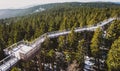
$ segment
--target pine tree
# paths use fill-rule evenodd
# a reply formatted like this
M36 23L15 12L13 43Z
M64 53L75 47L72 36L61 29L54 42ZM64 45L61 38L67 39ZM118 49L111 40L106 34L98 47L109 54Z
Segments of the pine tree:
M65 48L66 46L66 37L64 36L60 36L58 39L59 44L58 47L59 47L58 50L61 51L67 49Z
M120 35L120 24L117 23L120 23L120 21L113 21L110 26L107 30L106 39L107 39L109 44L108 43L108 47L109 45L110 47L113 42L113 40L114 42L116 38L117 39Z
M21 71L19 68L15 67L14 67L10 70L13 71Z
M98 28L94 33L91 43L90 47L91 51L91 53L95 58L95 62L98 62L99 63L100 53L101 55L100 47L102 47L102 32L100 28ZM99 68L99 64L98 65L98 70Z
M73 51L77 50L76 49L76 47L75 47L77 44L77 36L75 32L74 33L74 28L72 29L70 34L68 34L67 39L68 44L67 44L69 49Z
M98 57L98 56L100 49L99 49L101 46L102 34L102 32L100 28L98 28L94 33L91 43L90 47L91 45L91 52L94 57Z
M86 52L85 51L85 40L83 38L79 43L77 47L76 57L75 57L77 61L80 66L81 71L82 70L84 66L84 57Z
M108 71L120 71L120 36L119 38L115 40L111 47L110 52L109 50L107 61Z

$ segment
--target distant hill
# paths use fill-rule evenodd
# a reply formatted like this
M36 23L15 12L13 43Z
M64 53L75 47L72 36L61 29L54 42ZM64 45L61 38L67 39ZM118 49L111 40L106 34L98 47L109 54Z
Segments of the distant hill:
M45 11L43 10L48 10L53 8L66 7L72 7L76 6L81 7L90 7L99 8L108 7L112 7L116 6L120 7L120 4L118 3L104 2L95 2L85 3L75 2L72 2L68 3L55 3L51 4L39 5L28 8L22 9L1 9L0 12L0 19L9 18L11 17L22 16L35 13L38 12Z

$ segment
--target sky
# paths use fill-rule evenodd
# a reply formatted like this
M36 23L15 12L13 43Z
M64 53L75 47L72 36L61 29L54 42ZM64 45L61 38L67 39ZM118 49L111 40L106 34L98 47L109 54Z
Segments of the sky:
M39 5L44 4L53 3L66 2L94 2L98 1L109 2L120 2L120 0L0 0L0 9L14 9L23 8L36 5L41 4Z

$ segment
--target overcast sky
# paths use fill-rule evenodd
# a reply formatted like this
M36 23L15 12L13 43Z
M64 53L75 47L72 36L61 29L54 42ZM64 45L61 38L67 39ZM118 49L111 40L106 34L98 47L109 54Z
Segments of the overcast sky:
M8 9L13 8L11 9L16 8L21 8L34 5L41 4L53 3L64 2L93 2L98 1L111 2L120 2L120 0L0 0L0 9Z

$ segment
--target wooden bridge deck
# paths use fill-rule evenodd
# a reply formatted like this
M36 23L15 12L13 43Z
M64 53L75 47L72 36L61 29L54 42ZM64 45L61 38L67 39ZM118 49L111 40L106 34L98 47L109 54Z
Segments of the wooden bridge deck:
M47 35L49 38L54 38L62 35L66 35L70 33L72 31L68 30L65 30L67 31L60 31L50 32L43 34L43 35L36 39L32 42L22 41L19 42L14 44L8 48L4 49L6 55L7 53L8 57L7 57L0 62L1 66L0 64L0 70L3 71L9 70L9 68L10 68L20 60L23 59L21 60L26 60L30 57L37 52L38 49L39 51L41 43L43 43L46 38ZM78 27L77 29L76 27L74 31L76 32L89 31L93 31L97 29L95 28L101 27L105 25L110 23L111 22L117 18L110 18L106 20L104 20L104 21L97 24L97 26L95 26L80 28Z

